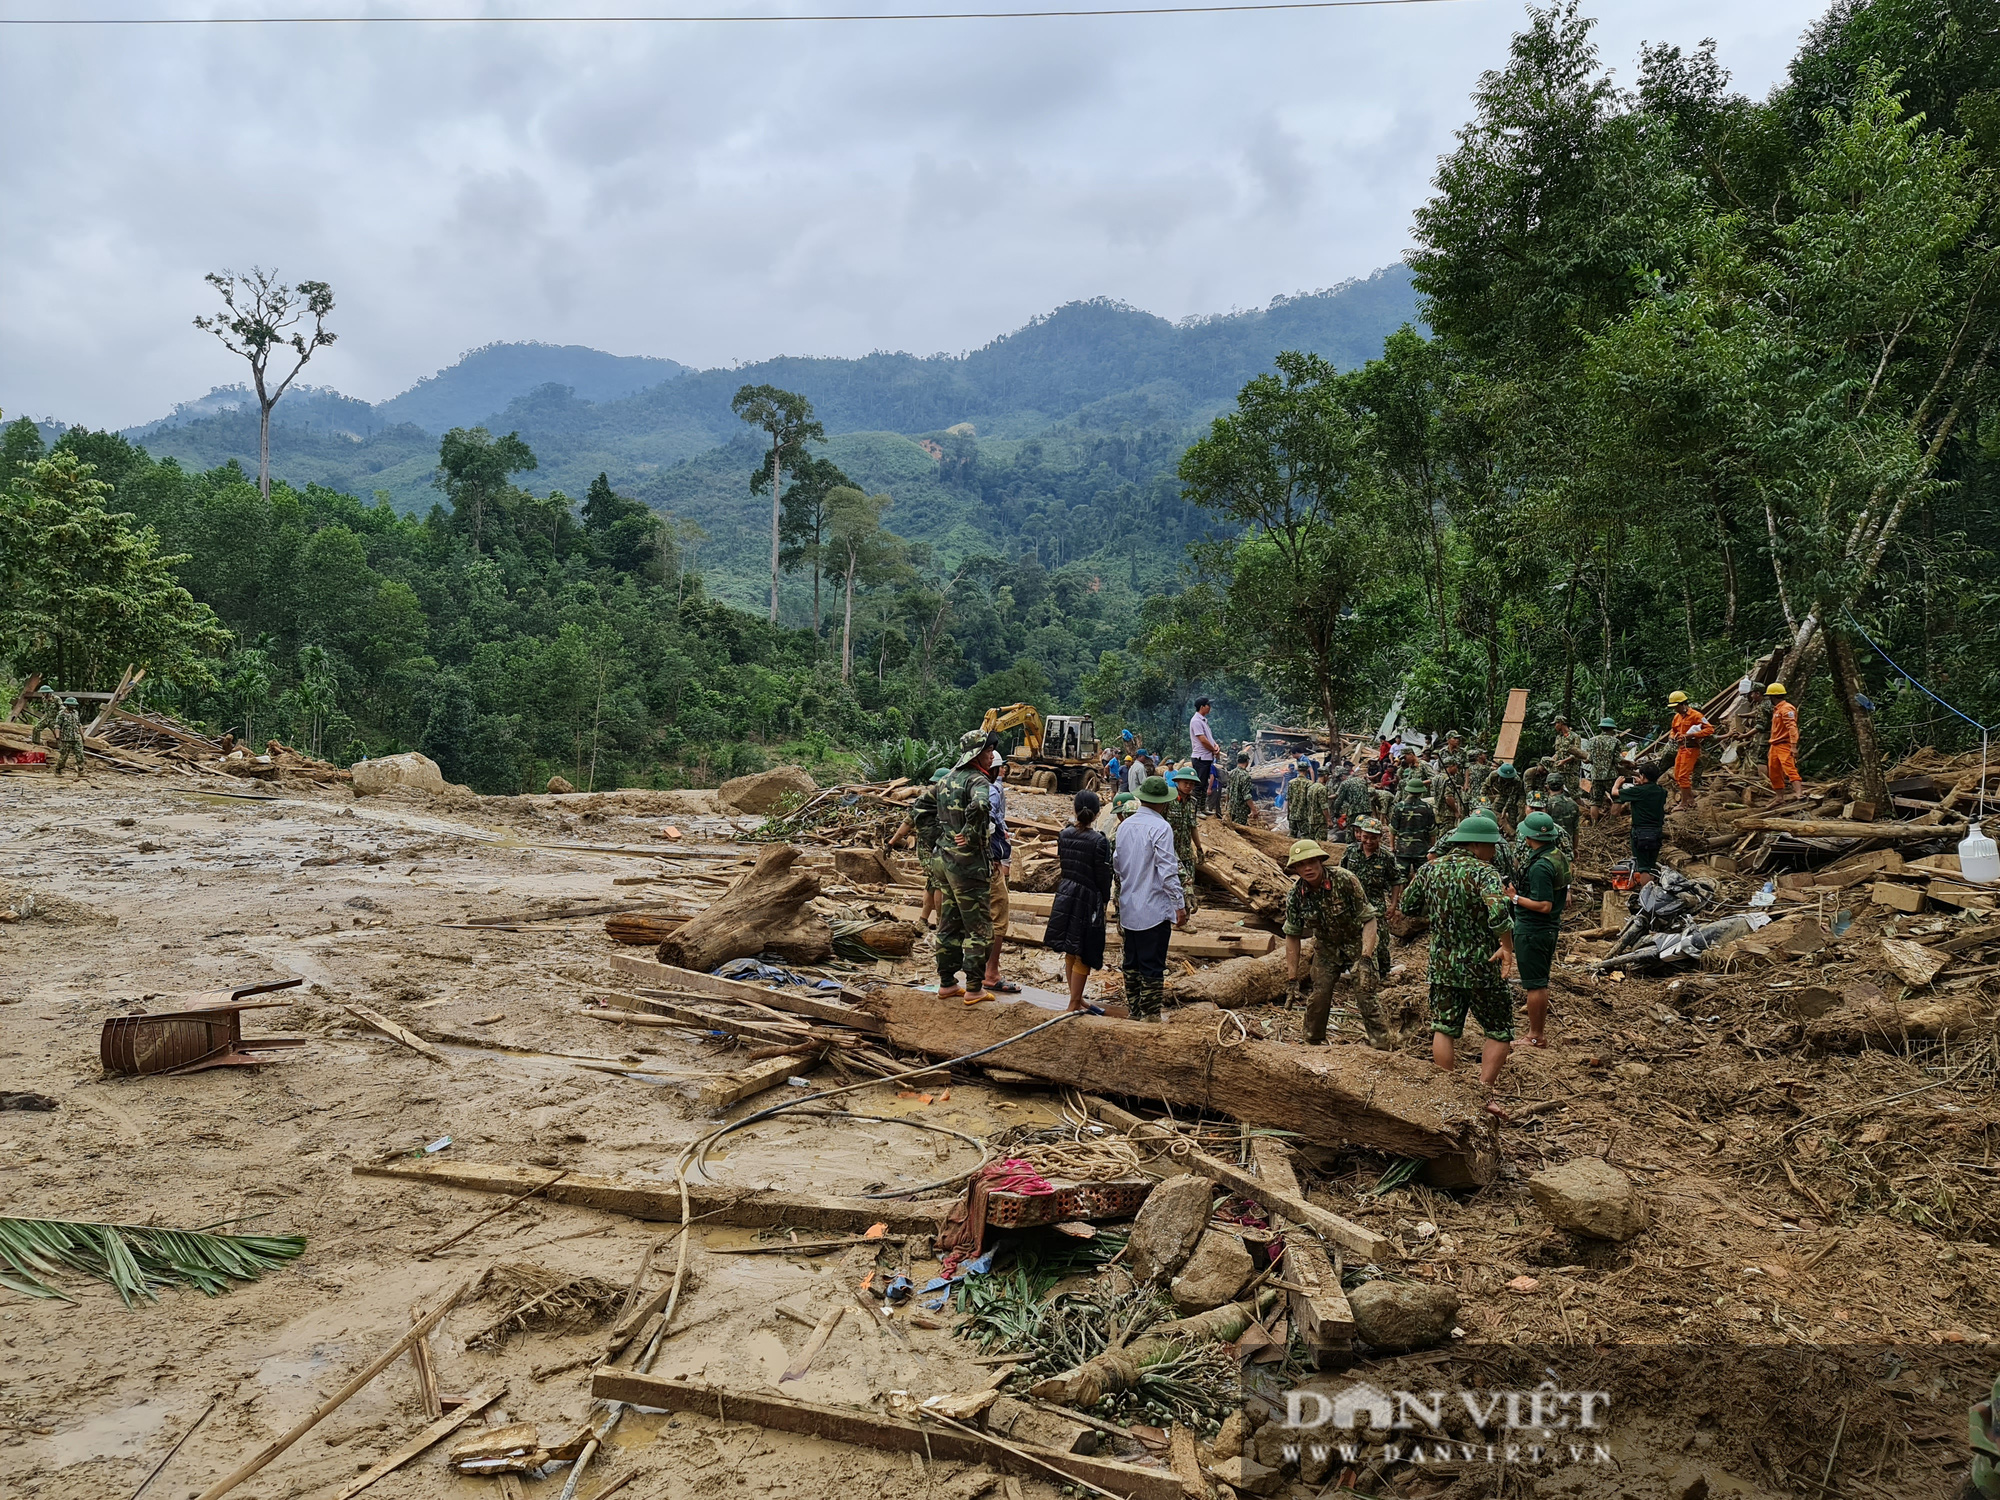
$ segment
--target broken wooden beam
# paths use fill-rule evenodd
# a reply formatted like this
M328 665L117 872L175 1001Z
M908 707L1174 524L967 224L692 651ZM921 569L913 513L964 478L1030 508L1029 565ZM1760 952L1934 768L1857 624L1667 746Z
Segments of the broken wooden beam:
M343 1002L343 1007L358 1018L393 1039L435 1062L450 1066L450 1059L435 1047L413 1032L368 1007L350 1002Z
M943 1222L949 1201L903 1202L736 1188L690 1178L687 1191L693 1216L736 1227L793 1227L860 1234L879 1221L893 1234L935 1234ZM679 1222L682 1198L674 1180L572 1173L539 1194L544 1200L622 1213L641 1220ZM547 1178L547 1168L445 1161L400 1161L354 1167L355 1174L493 1193L517 1194Z
M505 1380L469 1394L450 1414L438 1418L342 1489L334 1500L348 1500L451 1434L507 1392ZM412 1348L424 1347L419 1343Z
M1130 1092L1222 1113L1254 1125L1283 1129L1315 1142L1356 1145L1397 1155L1459 1160L1471 1181L1489 1183L1498 1170L1497 1127L1475 1087L1416 1059L1361 1046L1304 1047L1264 1041L1223 1043L1210 1027L1165 1025L1078 1014L1056 1032L1023 1035L1048 1015L1031 1004L996 1002L969 1008L920 991L884 985L862 1001L898 1049L949 1059L1005 1043L992 1064L1088 1091L1121 1095Z
M800 986L765 987L729 979L623 953L609 956L613 968L656 987L725 1000L733 1000L871 1032L880 1032L880 1023L869 1013L842 1001L824 998Z
M784 1083L790 1077L810 1071L817 1063L817 1057L794 1054L763 1058L722 1076L705 1079L694 1090L693 1103L710 1114L717 1114L736 1103ZM808 1044L818 1051L824 1051L824 1044Z
M1179 1480L1169 1471L1006 1441L958 1424L943 1425L878 1413L864 1408L840 1407L639 1373L626 1369L601 1368L592 1375L591 1394L598 1399L753 1423L768 1429L887 1451L920 1453L931 1459L984 1464L998 1471L1044 1480L1055 1474L1131 1500L1182 1500Z
M1282 1214L1368 1262L1387 1263L1399 1259L1389 1237L1308 1202L1298 1190L1296 1180L1287 1165L1283 1181L1260 1172L1255 1173L1196 1149L1172 1158L1173 1165L1251 1199L1271 1213ZM1179 1133L1167 1125L1142 1119L1101 1098L1089 1097L1085 1102L1090 1114L1138 1139L1179 1139Z
M1350 1353L1357 1325L1342 1286L1339 1265L1313 1240L1292 1231L1293 1219L1273 1209L1272 1228L1285 1237L1279 1272L1287 1287L1291 1314L1316 1365L1325 1357L1337 1358ZM1275 1197L1305 1201L1287 1146L1272 1137L1258 1137L1251 1142L1251 1155L1259 1179Z

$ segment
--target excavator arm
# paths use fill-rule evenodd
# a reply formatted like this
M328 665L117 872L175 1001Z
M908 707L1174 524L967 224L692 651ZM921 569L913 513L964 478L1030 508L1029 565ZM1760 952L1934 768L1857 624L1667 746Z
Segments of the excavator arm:
M1023 727L1026 746L1031 756L1039 756L1042 751L1044 736L1044 723L1039 711L1032 705L1023 702L987 710L981 725L982 732L1001 733L1016 727Z

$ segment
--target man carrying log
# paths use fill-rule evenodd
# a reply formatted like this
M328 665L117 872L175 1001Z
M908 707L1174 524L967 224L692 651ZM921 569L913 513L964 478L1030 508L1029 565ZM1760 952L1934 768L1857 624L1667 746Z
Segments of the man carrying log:
M1434 1064L1447 1072L1455 1069L1455 1047L1469 1012L1485 1035L1479 1079L1490 1091L1510 1053L1513 1036L1513 1004L1508 982L1515 964L1507 892L1492 862L1502 836L1496 821L1483 813L1473 813L1445 841L1451 846L1445 856L1421 869L1403 894L1399 909L1404 915L1430 919L1430 1010ZM1498 1117L1503 1113L1490 1099L1486 1108Z
M1378 914L1359 878L1346 868L1330 868L1328 852L1314 840L1299 840L1290 851L1286 867L1297 878L1286 901L1283 925L1289 998L1306 1000L1301 1039L1313 1046L1325 1041L1336 983L1351 970L1354 1008L1361 1016L1369 1045L1386 1051L1394 1042L1375 993L1379 980L1374 960L1379 937ZM1313 938L1310 980L1299 974L1302 939Z
M991 784L986 774L997 754L990 736L976 729L960 737L960 758L938 787L939 859L942 889L937 941L937 961L941 998L962 997L967 1005L993 998L983 984L992 937L991 906ZM958 983L961 966L968 983Z

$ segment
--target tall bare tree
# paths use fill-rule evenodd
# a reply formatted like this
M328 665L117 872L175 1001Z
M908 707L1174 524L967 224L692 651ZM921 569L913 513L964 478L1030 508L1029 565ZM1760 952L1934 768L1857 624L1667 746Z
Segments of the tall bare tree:
M307 281L288 287L277 274L254 266L249 273L223 272L206 274L205 280L221 297L223 306L215 315L195 317L194 326L215 335L225 347L249 363L260 410L260 492L268 501L270 486L269 435L272 409L316 351L337 339L324 325L334 306L332 289L325 282ZM283 378L272 385L271 360L292 364ZM302 328L308 315L313 322L310 336Z
M778 622L783 482L785 467L804 458L808 441L825 441L823 425L814 417L812 405L804 396L768 385L745 385L732 397L731 408L745 423L763 428L771 437L772 448L765 462L752 476L753 494L767 478L772 492L769 619L773 625Z

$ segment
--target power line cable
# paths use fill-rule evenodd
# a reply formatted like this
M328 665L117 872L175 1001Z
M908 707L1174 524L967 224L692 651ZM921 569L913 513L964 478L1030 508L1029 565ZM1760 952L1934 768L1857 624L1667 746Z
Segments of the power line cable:
M240 27L422 24L426 25L767 24L1055 19L1256 13L1476 3L1476 0L1264 0L1260 3L1175 6L963 12L807 14L470 15L347 15L163 17L0 17L0 26L50 28L178 27Z

